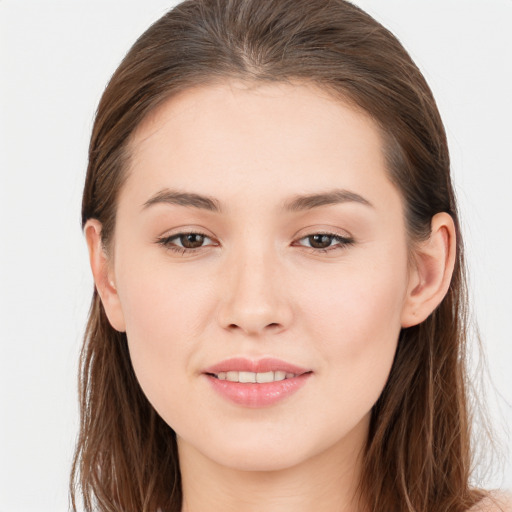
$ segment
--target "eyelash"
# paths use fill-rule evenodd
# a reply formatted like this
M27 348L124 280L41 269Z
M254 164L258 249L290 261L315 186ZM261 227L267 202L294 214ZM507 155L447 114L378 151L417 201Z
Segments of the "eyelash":
M317 235L326 236L332 239L331 242L334 241L338 242L337 246L325 248L317 248L299 245L313 253L327 253L333 251L340 250L350 245L354 244L354 240L349 237L344 237L335 233L325 232L315 232L300 238L299 241L310 238ZM157 243L161 245L167 249L182 255L196 252L205 247L188 248L177 246L172 244L172 241L188 235L198 235L210 240L212 239L205 234L200 232L182 232L157 239Z

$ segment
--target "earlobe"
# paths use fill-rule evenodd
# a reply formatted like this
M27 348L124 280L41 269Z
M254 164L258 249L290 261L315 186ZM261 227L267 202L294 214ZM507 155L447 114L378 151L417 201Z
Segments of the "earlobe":
M84 227L84 231L88 247L90 264L95 284L97 290L110 323L114 329L121 332L125 332L125 323L111 265L102 243L101 236L102 225L97 219L89 219Z
M431 223L431 233L429 239L419 243L414 250L414 265L410 275L409 285L402 312L401 327L409 327L419 324L424 320L434 311L444 298L449 288L455 263L456 247L456 235L455 226L452 218L447 212L440 212L433 217Z

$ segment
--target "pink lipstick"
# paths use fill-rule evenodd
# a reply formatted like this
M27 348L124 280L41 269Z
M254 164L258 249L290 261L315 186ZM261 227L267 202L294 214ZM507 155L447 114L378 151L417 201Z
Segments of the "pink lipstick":
M254 408L270 406L293 394L305 385L313 371L277 359L267 358L255 361L244 358L233 358L221 362L204 370L204 374L215 391L228 400L236 404Z

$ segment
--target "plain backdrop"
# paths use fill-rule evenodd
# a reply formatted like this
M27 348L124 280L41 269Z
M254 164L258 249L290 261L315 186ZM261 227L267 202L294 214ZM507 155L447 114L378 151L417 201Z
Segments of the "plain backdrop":
M81 190L85 174L88 139L96 106L108 79L136 37L173 5L173 1L153 0L61 0L0 0L0 453L0 512L52 512L68 510L68 476L78 424L76 387L77 359L92 289L85 244L79 220ZM512 316L511 230L512 176L512 0L359 0L355 3L365 8L399 37L424 73L435 94L448 134L469 262L474 315L479 325L495 390L490 389L490 412L502 445L503 464L495 463L484 485L512 488L512 464L506 430L512 422L512 337L509 322Z

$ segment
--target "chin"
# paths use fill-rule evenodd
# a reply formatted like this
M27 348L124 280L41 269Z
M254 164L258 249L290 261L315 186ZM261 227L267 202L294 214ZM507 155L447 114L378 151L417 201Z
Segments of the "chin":
M230 469L240 471L263 472L268 472L285 470L298 465L308 457L296 449L291 448L284 450L280 450L276 453L275 446L274 449L267 450L255 449L249 449L233 450L228 453L216 454L212 454L216 463Z
M243 471L261 472L278 471L293 467L308 459L311 455L305 445L304 440L298 439L291 439L288 435L284 440L282 436L258 436L253 432L247 432L243 435L234 435L234 433L225 432L222 436L209 435L206 444L196 443L197 439L185 439L178 437L178 443L180 450L193 451L201 458L205 458L220 466L234 470Z

